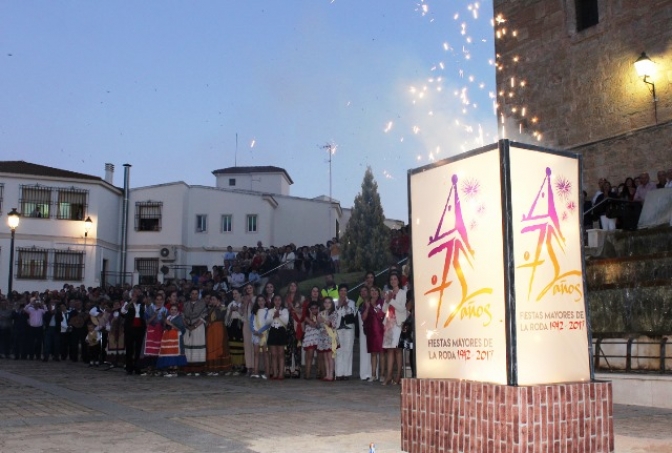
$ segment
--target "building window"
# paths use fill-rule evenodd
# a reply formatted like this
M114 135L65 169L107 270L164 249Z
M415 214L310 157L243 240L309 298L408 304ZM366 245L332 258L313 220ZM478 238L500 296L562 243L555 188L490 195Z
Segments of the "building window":
M53 279L63 281L83 281L84 259L84 252L70 251L60 251L58 250L54 252L54 272Z
M230 178L229 181L229 186L236 186L236 179L234 178Z
M0 213L2 213L3 202L4 184L0 184Z
M598 24L599 22L598 0L575 0L577 32L581 31Z
M35 248L17 248L18 258L17 278L26 279L45 280L47 274L48 254L48 250Z
M159 271L159 258L137 258L135 264L136 262L136 269L139 274L139 285L153 285L157 283L157 275Z
M156 232L161 230L162 207L163 203L159 202L145 201L147 202L136 202L135 229L137 231L151 231Z
M225 214L221 216L221 232L232 232L232 215L230 214Z
M21 197L20 201L21 211L21 215L25 217L42 218L49 218L50 213L51 195L51 188L37 185L32 186L20 185Z
M58 189L58 205L57 218L67 220L83 220L85 217L85 212L87 205L87 199L88 191L86 190L72 188L70 189Z
M247 232L257 232L257 215L247 215Z
M196 232L200 233L205 232L207 232L207 215L201 215L196 215Z

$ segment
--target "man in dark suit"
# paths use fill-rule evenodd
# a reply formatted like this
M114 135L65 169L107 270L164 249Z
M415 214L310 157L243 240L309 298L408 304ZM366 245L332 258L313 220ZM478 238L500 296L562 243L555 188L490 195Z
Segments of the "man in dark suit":
M46 303L46 311L43 316L43 324L45 328L44 337L43 361L48 361L50 356L56 361L60 361L60 333L61 323L63 319L63 315L60 309L60 304L57 305L57 298L50 297Z
M126 349L126 370L127 374L140 374L139 360L146 329L144 296L140 287L134 287L132 291L130 300L125 303L121 309L121 314L125 317L124 328L124 337Z

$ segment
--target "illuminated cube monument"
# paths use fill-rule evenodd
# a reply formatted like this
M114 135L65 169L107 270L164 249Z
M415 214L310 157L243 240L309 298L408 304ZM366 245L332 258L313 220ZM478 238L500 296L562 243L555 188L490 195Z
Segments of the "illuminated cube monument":
M612 396L610 383L594 381L590 358L590 332L585 290L582 233L581 156L504 140L409 172L410 221L412 237L417 377L402 382L402 450L412 453L451 452L613 452Z

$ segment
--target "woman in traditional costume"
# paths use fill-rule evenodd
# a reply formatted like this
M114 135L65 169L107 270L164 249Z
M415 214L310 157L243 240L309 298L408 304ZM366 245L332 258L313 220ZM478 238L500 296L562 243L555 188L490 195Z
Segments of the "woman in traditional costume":
M236 375L245 370L244 341L244 335L243 331L244 325L243 319L244 315L242 297L239 289L234 288L232 291L232 300L227 307L226 320L226 326L233 370Z
M255 304L254 289L253 285L248 283L244 288L244 293L241 298L242 306L241 310L243 325L243 341L245 364L247 375L250 376L254 368L254 359L255 355L253 341L252 329L250 325L252 310Z
M218 375L231 369L231 356L229 352L229 348L227 330L225 324L227 310L222 304L221 298L218 294L214 293L210 297L209 308L206 320L206 367L209 375L214 376Z
M112 367L117 367L123 363L125 354L124 331L124 318L121 312L121 303L115 300L109 321L106 327L108 331L107 354L108 360Z
M185 348L185 353L188 363L184 370L188 375L192 374L198 375L204 371L206 359L206 333L205 322L208 312L208 308L205 301L199 298L199 290L193 287L190 293L190 300L185 303L183 315L184 322L187 329L183 337L183 341Z
M296 281L290 282L284 301L285 306L289 311L290 317L290 321L287 326L287 345L285 351L284 378L292 377L296 379L300 378L301 362L301 343L303 335L303 320L306 314L307 304L304 297L298 293L298 285Z
M187 360L185 356L185 351L183 341L183 335L186 329L182 315L179 313L177 304L170 306L170 312L166 319L158 360L156 365L158 369L167 369L168 373L165 377L172 377L177 376L177 368L187 365Z
M156 362L158 358L163 334L163 327L165 319L167 315L167 311L164 305L164 296L161 294L157 294L153 303L146 308L145 312L146 330L145 337L144 356L143 363L148 373L152 373L156 366Z

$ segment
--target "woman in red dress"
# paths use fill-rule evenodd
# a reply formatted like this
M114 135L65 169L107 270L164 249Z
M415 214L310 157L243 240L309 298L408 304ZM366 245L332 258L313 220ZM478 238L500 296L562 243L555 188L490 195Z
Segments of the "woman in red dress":
M385 315L383 309L384 301L381 296L381 292L379 288L374 286L369 289L369 298L364 302L365 306L362 310L362 320L366 336L367 350L371 355L371 362L372 380L375 381L382 378L384 371L383 339L384 333L384 327L383 322Z

